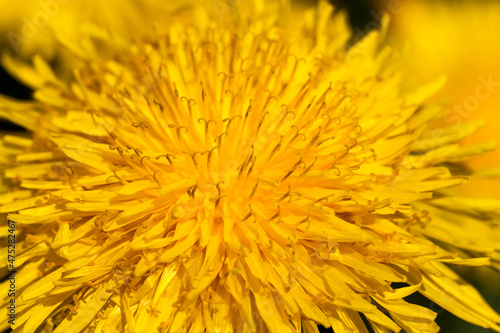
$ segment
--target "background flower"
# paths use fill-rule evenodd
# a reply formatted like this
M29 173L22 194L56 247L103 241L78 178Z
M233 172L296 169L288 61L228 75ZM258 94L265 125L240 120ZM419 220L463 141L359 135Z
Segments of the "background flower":
M444 89L435 97L450 104L443 115L443 122L456 125L471 120L485 119L484 127L463 141L468 144L472 144L499 139L500 123L497 118L500 107L500 67L498 63L500 52L497 33L500 29L500 3L496 1L440 1L402 1L394 16L391 31L392 42L400 47L408 47L408 53L406 65L408 72L409 84L428 82L441 73L445 74L448 79ZM500 180L490 179L482 180L476 179L469 185L462 186L461 191L483 197L493 196L500 198ZM500 160L500 151L497 147L494 152L475 157L465 163L473 169L489 169L481 173L485 175L498 175L498 164ZM388 2L384 1L378 10L387 9Z
M105 26L120 35L137 36L153 33L153 24L158 21L159 15L166 15L189 5L189 1L175 1L163 2L145 0L141 1L104 1L56 0L49 0L41 1L31 0L19 2L3 1L0 4L3 9L0 27L2 34L3 47L12 51L23 57L28 57L39 54L50 60L54 56L57 49L54 38L54 31L72 40L77 40L81 33L82 24L92 23ZM168 11L162 10L168 7Z
M152 34L167 27L174 14L178 21L188 8L199 2L190 0L182 1L165 1L143 0L116 1L48 0L29 0L16 2L1 0L0 5L2 9L2 20L0 20L0 46L6 54L12 54L21 60L30 61L33 56L38 55L55 65L55 71L61 76L65 69L70 70L76 58L72 56L71 51L59 45L62 40L76 41L80 39L92 25L102 26L118 35L133 39Z

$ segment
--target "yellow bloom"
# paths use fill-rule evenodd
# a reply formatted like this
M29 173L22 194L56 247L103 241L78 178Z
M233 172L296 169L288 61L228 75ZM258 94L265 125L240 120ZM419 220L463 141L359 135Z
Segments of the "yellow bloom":
M409 44L410 51L405 66L411 71L408 75L412 82L419 84L435 79L437 74L444 73L449 78L439 97L448 99L449 105L443 114L442 120L448 125L459 125L467 121L482 119L487 120L478 132L464 140L464 144L474 144L497 138L500 128L497 111L500 106L500 67L497 62L500 57L500 46L495 43L500 26L500 4L496 1L471 1L466 0L457 2L441 1L417 1L404 3L397 9L394 18L392 33L393 40L398 44ZM472 169L485 168L477 175L499 175L500 149L496 148L494 152L475 157L465 163ZM484 180L478 179L462 188L463 193L500 198L500 180Z
M349 35L343 16L331 17L332 8L323 1L317 10L307 11L302 22L286 19L287 2L252 0L217 15L199 13L188 22L173 22L167 33L147 37L132 43L105 30L93 29L82 39L66 45L83 63L70 80L58 78L40 56L29 67L6 57L6 65L35 89L35 101L23 103L0 98L0 115L30 130L30 136L4 134L1 139L2 183L0 214L17 224L17 313L13 332L44 330L48 332L204 332L316 332L316 325L332 326L336 332L367 332L362 316L377 331L438 332L434 311L406 302L403 298L417 291L471 323L500 331L500 318L472 288L447 265L500 265L498 230L494 222L497 201L449 197L445 188L463 183L446 166L483 151L484 147L465 148L456 143L477 127L473 124L441 129L438 136L427 124L441 113L440 108L423 104L441 85L440 81L412 92L399 92L402 75L391 50L382 46L383 33L373 32L348 52L344 47ZM7 243L2 243L1 254L7 263ZM8 318L3 316L0 329L8 328ZM1 228L1 236L7 238L9 229ZM8 280L0 286L7 295Z

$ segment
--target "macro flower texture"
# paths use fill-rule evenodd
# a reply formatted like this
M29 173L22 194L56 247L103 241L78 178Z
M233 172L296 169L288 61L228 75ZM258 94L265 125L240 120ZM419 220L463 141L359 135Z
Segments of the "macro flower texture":
M42 56L34 56L30 63L5 51L2 56L3 66L35 91L30 102L0 97L0 117L25 128L27 132L1 132L0 200L2 276L9 274L9 239L15 238L15 317L2 316L0 329L26 332L318 332L318 324L336 332L426 332L438 332L435 311L404 299L415 292L471 323L500 332L500 317L474 288L453 271L453 265L500 267L499 201L453 196L449 189L467 182L470 176L453 174L463 161L491 149L490 145L463 145L460 141L478 129L475 122L436 128L432 123L442 115L443 107L427 101L444 84L442 80L409 89L400 88L404 77L397 53L383 43L389 19L384 18L382 27L348 48L351 35L345 16L323 1L305 12L286 0L234 1L222 8L200 0L177 16L167 8L160 9L170 18L147 34L123 35L99 26L87 27L80 38L71 40L54 34L54 40L75 58L70 72L58 75ZM6 296L11 284L4 278L0 291ZM6 309L13 300L4 296L1 309ZM13 238L9 225L16 224Z

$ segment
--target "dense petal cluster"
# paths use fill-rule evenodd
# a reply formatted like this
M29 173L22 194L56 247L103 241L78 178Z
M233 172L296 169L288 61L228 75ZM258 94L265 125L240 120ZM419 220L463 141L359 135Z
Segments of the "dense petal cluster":
M409 93L400 93L401 72L390 49L382 46L383 31L372 33L348 50L344 49L350 35L341 14L332 19L332 8L325 3L305 14L302 22L287 22L276 8L256 0L217 17L199 15L193 21L172 23L167 32L132 43L104 29L91 29L85 40L65 45L82 61L70 80L59 79L39 56L28 67L9 57L3 61L35 90L35 101L22 103L4 98L0 99L0 115L30 130L28 135L2 135L1 218L16 221L18 245L18 318L13 332L83 332L204 332L315 332L317 323L339 332L367 332L363 318L378 332L438 332L433 310L406 302L403 298L417 291L466 320L500 332L500 317L449 266L499 264L497 201L451 198L444 189L464 182L466 178L452 175L453 164L490 148L485 146L463 147L458 142L477 128L476 122L432 131L428 125L439 114L440 108L423 104L441 85L441 81ZM7 254L6 243L2 243L1 256ZM1 330L8 327L3 316Z

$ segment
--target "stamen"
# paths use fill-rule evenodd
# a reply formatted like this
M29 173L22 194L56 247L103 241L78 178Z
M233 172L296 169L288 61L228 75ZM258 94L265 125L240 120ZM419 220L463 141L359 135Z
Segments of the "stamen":
M194 199L195 191L196 191L198 186L198 181L195 185L189 188L188 188L187 192L188 196L192 198L193 199Z
M319 128L318 132L313 138L308 145L308 147L312 146L319 138L319 137L321 133L322 128L320 125Z
M325 139L324 139L317 143L317 146L319 146L324 143L331 140L335 140L336 138L336 136L333 136L329 137Z
M207 120L203 118L199 118L198 121L199 123L203 121L205 124L204 129L205 137L205 141L209 140L208 139L209 126L210 122L214 122L212 123L216 124L216 121L212 119L211 119L207 121Z
M291 203L291 186L289 183L288 188L288 189L287 193L286 193L275 202L280 202L284 200L285 198L290 197L289 203L290 201Z
M163 104L155 99L153 99L153 103L157 105L160 109L161 113L164 113L165 108Z
M313 203L327 203L329 198L332 197L336 196L334 195L328 195L330 196L326 196L318 199Z
M364 162L365 162L365 158L362 158L361 162L358 164L354 166L351 166L350 169L353 170L359 170L359 169Z
M296 139L300 136L304 136L303 137L304 142L307 138L304 134L299 132L299 129L296 125L292 125L291 128L295 128L296 130L296 134L293 136L288 144L290 144Z
M176 99L177 98L179 97L179 92L177 88L177 86L175 82L173 82L174 90Z
M108 134L112 139L117 140L118 137L117 136L114 132L109 132L108 130Z
M245 119L247 118L253 107L252 103L253 101L253 99L250 99L249 104L249 105L245 114Z
M237 118L240 117L238 118L242 119L241 115L237 115L231 118L225 118L221 121L224 122L222 123L227 122L226 128L225 131L228 132L229 127L232 122Z
M293 115L293 118L291 119L295 119L296 115L293 111L288 111L288 106L286 104L282 104L282 109L284 112L284 114L277 127L278 128L280 128L283 123L288 115L291 114Z
M186 102L188 107L189 115L191 118L192 114L192 107L196 105L196 101L193 99L188 99L188 98L184 96L182 97L181 98L181 102Z
M190 156L192 160L195 167L198 168L198 163L195 158L196 154L203 154L200 152L196 152L192 154L186 151L182 151L183 154L186 154Z
M309 208L308 216L304 219L296 223L296 226L298 226L306 222L307 222L307 226L306 229L309 229L310 225L310 218L311 212L311 208Z
M289 171L280 181L281 182L282 182L288 178L296 169L297 168L294 168L290 170Z
M318 157L315 157L315 159L308 168L299 175L300 176L302 176L308 173L313 167L317 161L318 159Z
M306 111L309 110L312 105L313 105L316 98L316 95L314 95L312 99L309 103L307 107L306 106Z
M235 94L230 90L229 89L225 91L226 94L230 94L232 96L230 106L230 110L234 110L235 108L235 102L238 97L239 97L240 102L241 100L242 102L243 98L239 93Z
M152 177L155 182L156 182L159 187L161 187L161 185L156 176L157 173L160 172L161 172L161 170L157 170L151 175L146 175L145 178L147 179L148 177Z
M221 143L222 143L222 139L223 137L228 135L228 133L226 132L224 132L222 133L215 138L214 141L215 143L217 140L217 146L219 147L219 151L220 151Z
M145 129L149 128L149 125L147 123L140 121L142 122L133 122L131 123L133 127L138 128L139 128L143 131L145 131Z
M254 156L253 161L251 165L247 174L247 177L252 173L257 159L257 156Z
M269 156L267 160L267 161L271 160L274 154L281 148L281 144L283 139L283 135L282 134L279 142L275 147L274 147Z
M168 127L171 128L175 128L179 142L181 141L180 134L180 132L183 128L185 131L185 133L189 132L188 128L184 126L177 126L174 124L169 124Z
M162 157L165 157L172 166L172 158L175 159L175 156L171 154L163 154L165 155L160 155L154 158L157 160L158 160Z
M279 218L278 222L277 223L281 222L281 208L279 204L278 205L277 204L278 208L278 209L277 213L268 219L267 222L271 222L273 220L277 218Z
M264 122L265 118L269 113L267 110L263 115L261 119L258 124L256 133L258 134L263 122Z
M260 179L258 177L255 185L249 197L249 200L251 200L255 194L257 190L259 183Z
M207 170L210 171L210 163L213 152L216 149L218 149L218 146L216 146L211 149L211 150L204 152L207 153Z
M202 102L206 101L205 100L206 94L206 92L203 86L203 82L200 81L201 90L201 94Z
M250 212L241 220L242 222L246 220L252 216L256 217L255 216L253 212L252 206L249 203Z
M273 99L278 103L279 101L277 97L273 96L272 95L271 91L268 89L267 89L264 91L270 95L268 97L262 108L262 110L267 112L266 109L271 100L273 100Z
M114 178L113 177L117 179L124 184L126 183L122 178L117 175L117 170L118 168L122 168L124 166L120 165L116 165L114 171L113 170L114 175L109 177L106 179L106 183L110 183L108 182L110 178Z

